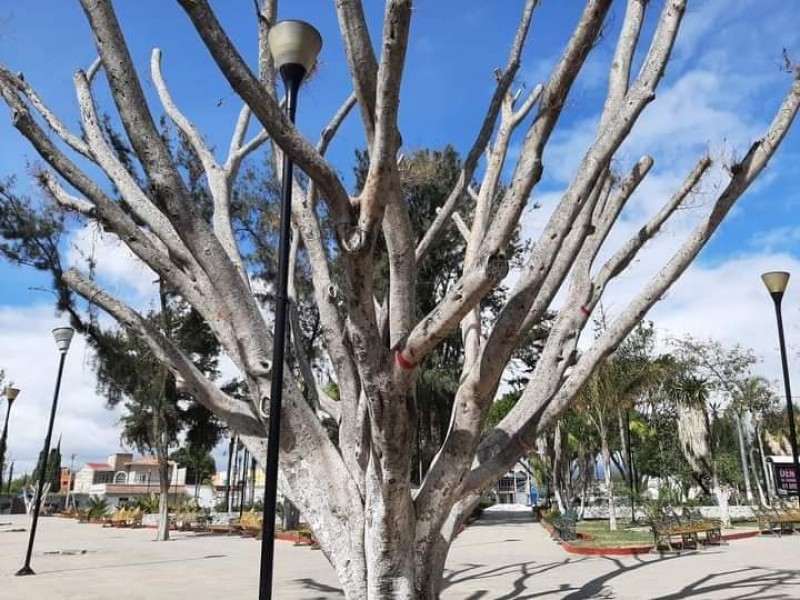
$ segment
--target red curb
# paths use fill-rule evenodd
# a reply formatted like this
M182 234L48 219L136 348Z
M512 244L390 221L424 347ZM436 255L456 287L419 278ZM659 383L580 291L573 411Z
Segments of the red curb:
M563 542L561 544L565 551L573 554L597 556L627 556L652 552L653 545L643 546L621 547L592 547L574 546L568 542Z
M592 547L576 546L567 541L564 541L560 544L566 552L579 555L596 556L627 556L639 554L649 553L654 550L654 545L642 546L618 547ZM721 536L722 541L731 541L756 537L761 533L758 531L744 531L735 533L725 534ZM541 524L551 535L554 529L547 521L542 521ZM578 538L590 541L595 538L591 535L579 533Z
M728 534L724 534L721 536L723 541L730 541L749 538L756 537L760 535L760 531L744 531L740 532Z

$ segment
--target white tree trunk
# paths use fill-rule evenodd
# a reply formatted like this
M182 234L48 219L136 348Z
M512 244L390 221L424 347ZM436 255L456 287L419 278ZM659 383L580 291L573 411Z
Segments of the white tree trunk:
M712 490L717 500L719 511L719 517L722 523L722 528L731 528L731 522L729 504L730 491L726 486L722 486L716 473L712 476Z
M748 457L748 450L744 435L742 421L740 415L735 415L738 437L740 458L746 493L747 503L752 504L754 500L750 478L750 473Z
M617 521L614 500L612 476L612 462L610 452L604 430L601 433L601 451L603 460L604 472L604 478L606 490L609 514L609 528L612 532L617 530Z
M162 459L162 453L159 452L159 487L160 491L159 500L159 514L156 541L169 541L169 505L170 475L170 467L166 459Z

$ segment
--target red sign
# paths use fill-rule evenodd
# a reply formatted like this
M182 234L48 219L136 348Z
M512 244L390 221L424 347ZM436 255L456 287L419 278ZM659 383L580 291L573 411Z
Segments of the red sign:
M781 464L773 463L774 473L775 478L776 490L779 495L799 495L800 491L796 469L796 465L790 464Z

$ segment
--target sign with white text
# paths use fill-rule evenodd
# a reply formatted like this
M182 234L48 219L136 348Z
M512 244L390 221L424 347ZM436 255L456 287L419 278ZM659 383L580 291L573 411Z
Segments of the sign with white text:
M787 495L799 495L800 489L797 476L796 465L792 464L783 464L773 463L775 484L777 493L782 496Z

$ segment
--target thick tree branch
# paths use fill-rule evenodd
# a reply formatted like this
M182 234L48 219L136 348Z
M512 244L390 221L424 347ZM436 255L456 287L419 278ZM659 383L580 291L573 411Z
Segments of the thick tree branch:
M134 177L122 163L108 144L101 128L90 86L90 82L85 74L79 71L74 78L82 123L93 161L100 166L115 186L136 217L147 226L185 270L196 277L200 271L199 267L168 218L141 189Z
M376 95L378 76L378 65L371 41L361 0L336 0L337 13L349 69L360 108L368 148L372 147L375 129Z
M70 269L63 274L64 283L87 300L103 309L121 325L144 340L158 359L168 365L183 378L195 398L202 404L238 432L249 435L264 435L264 428L260 421L253 415L247 404L225 395L195 366L191 359L187 356L153 324L75 269Z

